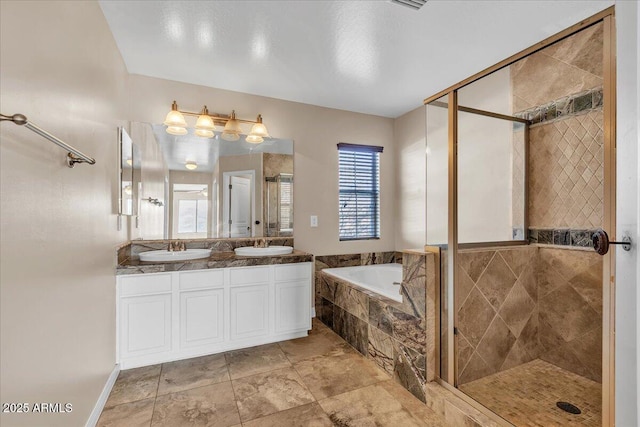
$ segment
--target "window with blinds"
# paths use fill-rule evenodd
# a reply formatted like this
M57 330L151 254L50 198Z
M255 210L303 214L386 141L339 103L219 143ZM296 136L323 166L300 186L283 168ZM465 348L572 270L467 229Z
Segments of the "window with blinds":
M339 157L339 237L340 241L353 240L380 239L380 205L379 201L380 189L380 176L379 157L384 147L339 143L338 147Z

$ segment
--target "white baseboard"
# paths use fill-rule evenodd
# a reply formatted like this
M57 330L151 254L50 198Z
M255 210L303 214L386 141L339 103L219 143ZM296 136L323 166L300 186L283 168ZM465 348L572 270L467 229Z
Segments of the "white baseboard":
M95 427L98 421L106 403L111 391L120 372L120 365L116 364L108 378L106 383L95 405L85 426L86 427Z
M316 317L316 311L315 307L311 307L311 317L314 318Z

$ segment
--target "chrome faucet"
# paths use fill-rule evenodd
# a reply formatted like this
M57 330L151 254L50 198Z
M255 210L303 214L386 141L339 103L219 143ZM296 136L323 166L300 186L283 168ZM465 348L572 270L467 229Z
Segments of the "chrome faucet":
M257 248L265 248L269 247L269 243L266 238L262 238L260 239L256 239L254 243L254 247Z
M167 251L173 252L174 251L186 251L186 246L184 242L175 241L173 242L170 241L168 244Z

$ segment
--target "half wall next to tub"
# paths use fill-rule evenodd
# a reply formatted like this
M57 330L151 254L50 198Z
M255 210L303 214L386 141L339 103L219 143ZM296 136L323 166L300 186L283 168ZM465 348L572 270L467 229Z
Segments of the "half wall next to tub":
M433 254L406 251L402 254L403 266L403 277L401 289L403 299L401 303L322 272L316 256L316 314L319 319L341 336L358 351L375 362L405 388L424 402L426 398L425 392L427 382L435 379L435 327L434 323L435 303L435 289L434 258Z

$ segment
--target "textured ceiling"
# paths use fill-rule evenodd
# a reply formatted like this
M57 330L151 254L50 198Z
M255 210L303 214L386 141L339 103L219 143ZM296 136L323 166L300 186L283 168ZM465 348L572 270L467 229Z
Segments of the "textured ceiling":
M557 1L459 1L431 0L418 11L386 1L275 1L123 1L101 0L100 3L130 73L150 76L328 107L395 118L421 105L423 99L613 4L613 0Z

